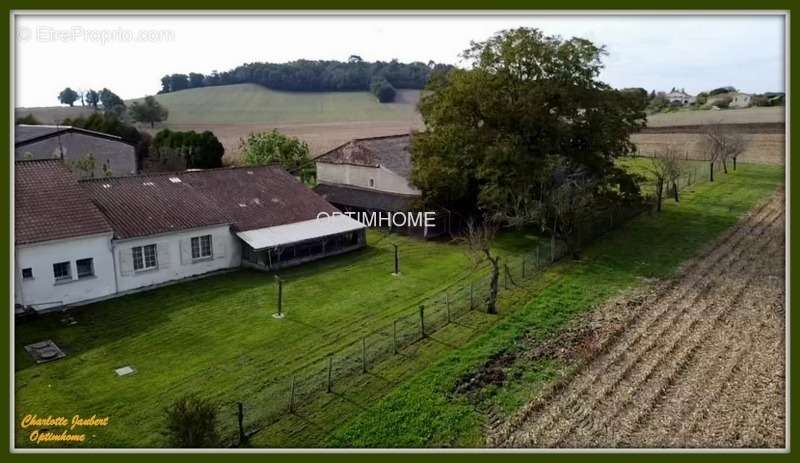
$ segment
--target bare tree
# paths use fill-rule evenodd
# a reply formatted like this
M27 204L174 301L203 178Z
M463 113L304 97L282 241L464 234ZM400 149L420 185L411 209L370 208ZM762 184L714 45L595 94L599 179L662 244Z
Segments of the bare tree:
M661 212L665 188L668 184L672 189L675 201L679 201L678 181L683 174L683 166L681 159L680 151L674 145L668 145L661 150L655 153L651 160L650 172L653 174L656 180L656 189L657 211Z
M463 239L467 244L467 250L476 267L480 266L483 262L487 262L491 265L490 284L490 290L487 302L487 313L494 314L498 313L496 305L499 285L500 263L500 257L494 254L491 247L499 228L496 222L486 218L479 223L472 221L469 222Z
M732 158L735 170L737 157L745 150L747 145L746 141L742 135L727 127L720 123L706 125L704 135L700 142L700 150L706 154L706 158L710 163L710 181L714 182L714 165L718 162L722 164L724 172L727 173L727 160Z

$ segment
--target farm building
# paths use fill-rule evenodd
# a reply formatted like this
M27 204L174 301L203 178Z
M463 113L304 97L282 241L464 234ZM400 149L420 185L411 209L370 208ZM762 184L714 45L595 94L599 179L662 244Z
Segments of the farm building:
M28 160L61 159L76 174L83 178L134 175L138 172L135 147L117 136L70 126L36 125L21 125L15 125L15 160ZM93 162L85 162L91 157Z
M59 160L16 162L15 301L19 308L42 310L84 303L243 266L266 270L274 270L365 247L365 226L343 215L334 215L338 210L278 166L266 166L96 179L78 181Z
M666 94L665 97L671 105L687 105L691 104L695 102L696 98L682 90L677 90Z
M411 211L421 192L410 184L410 177L412 166L410 150L410 134L402 134L379 137L355 139L321 155L315 159L318 185L315 191L344 211L390 213ZM436 228L414 227L405 227L402 231L427 237L440 236L447 228L446 220L439 220L443 214L437 214Z
M738 92L731 95L732 97L730 104L730 107L739 108L745 108L751 106L752 102L752 95Z

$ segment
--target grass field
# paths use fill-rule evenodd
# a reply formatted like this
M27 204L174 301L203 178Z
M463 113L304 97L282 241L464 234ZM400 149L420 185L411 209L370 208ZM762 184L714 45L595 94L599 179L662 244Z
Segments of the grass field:
M521 345L554 338L565 331L578 317L614 296L640 286L651 279L669 276L685 261L731 226L757 203L772 194L783 181L783 167L744 165L735 173L719 176L717 181L698 183L685 190L680 204L669 202L661 214L641 217L587 249L581 260L562 262L543 274L527 301L489 331L462 348L451 353L377 402L368 405L356 416L330 434L320 445L348 447L481 447L485 445L484 427L496 420L505 419L534 397L546 383L566 371L570 364L556 355L513 358L507 363L492 362L519 349ZM473 378L484 378L487 372L503 381L477 382L477 387L463 388Z
M276 398L257 393L265 384L370 332L415 309L420 302L472 275L474 267L460 246L370 233L368 249L281 272L284 283L284 320L274 320L276 294L272 275L253 271L239 271L95 304L73 312L77 325L63 324L59 313L16 326L16 415L111 416L109 427L98 430L89 446L161 446L162 409L183 393L194 392L219 402L244 401L252 408L266 407ZM50 338L68 353L65 359L35 366L23 349L24 345ZM497 243L499 253L517 253L535 244L535 238L519 233L506 236ZM402 277L393 277L393 243L400 244ZM118 378L113 370L127 364L136 369L136 375ZM24 434L19 433L17 443L24 446Z

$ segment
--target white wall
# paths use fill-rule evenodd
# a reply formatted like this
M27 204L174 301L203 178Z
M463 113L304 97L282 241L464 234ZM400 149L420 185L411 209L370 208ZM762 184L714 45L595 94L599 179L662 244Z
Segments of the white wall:
M34 306L42 309L63 304L68 304L107 296L115 293L114 269L111 251L111 234L98 236L61 240L16 247L15 266L15 303ZM53 270L53 263L70 261L72 280L55 282ZM82 279L77 279L76 259L93 258L94 276ZM22 279L22 268L31 268L33 272L33 279Z
M399 194L416 195L420 194L419 190L411 186L405 178L390 171L382 167L377 168L342 164L338 164L322 163L320 162L316 164L317 172L317 178L320 183L328 183L354 186ZM369 182L370 178L374 180L374 186L370 186Z
M165 283L210 272L239 266L241 261L241 246L239 241L230 230L228 225L223 225L135 239L114 241L118 290L122 292ZM132 247L156 244L158 252L158 266L155 270L133 271ZM212 258L194 261L191 257L190 239L193 237L212 234Z

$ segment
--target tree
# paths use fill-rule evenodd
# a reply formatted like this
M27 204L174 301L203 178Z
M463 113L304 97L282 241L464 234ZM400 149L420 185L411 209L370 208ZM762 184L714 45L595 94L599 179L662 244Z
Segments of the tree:
M643 127L645 118L641 92L620 92L597 80L605 50L586 40L577 38L567 40L545 35L537 29L520 28L501 32L484 42L473 43L463 56L472 63L470 69L456 69L432 79L419 106L427 130L412 137L412 181L429 207L447 209L465 217L496 217L516 197L528 203L546 201L548 188L558 187L571 175L579 173L592 181L596 197L617 195L633 198L639 197L638 187L630 176L615 165L614 158L634 151L629 135ZM551 166L552 154L557 155L559 166ZM539 178L545 172L549 178Z
M412 136L412 183L420 189L423 205L434 210L444 209L491 230L512 226L535 225L572 245L574 254L580 241L580 226L593 210L607 205L641 199L638 186L632 176L615 165L614 158L634 151L629 135L644 126L644 92L615 90L598 80L604 49L584 39L547 36L537 29L521 28L499 32L484 42L473 43L462 55L471 65L466 69L456 69L433 75L419 106L427 130Z
M385 79L379 79L374 81L371 85L371 92L377 96L379 103L386 103L394 101L396 95L396 91L394 87L390 82Z
M172 74L169 81L170 83L170 91L177 91L189 88L189 77L185 74Z
M146 96L143 102L134 102L131 106L129 110L132 120L143 123L149 123L151 128L153 128L156 122L161 122L167 119L168 115L168 110L162 106L155 98L154 96Z
M654 176L656 180L656 191L657 211L661 212L664 193L666 185L671 185L675 201L679 202L678 181L683 174L683 166L680 157L680 151L672 145L668 145L654 155L651 159L650 171Z
M245 163L251 165L261 165L273 163L277 163L294 175L298 176L305 182L313 176L313 166L310 159L308 144L296 138L285 135L275 130L269 132L252 133L245 139L240 141L240 148Z
M59 93L58 98L60 103L70 105L68 106L73 107L74 103L79 97L78 93L69 87L67 87Z
M71 119L68 118L61 122L64 125L82 128L95 131L119 136L125 141L135 146L137 159L140 160L147 156L149 144L149 135L139 131L133 126L122 122L118 116L112 112L95 112L87 117L79 117Z
M498 224L489 218L485 218L479 222L471 221L468 223L466 232L462 240L466 242L468 253L477 268L485 262L488 262L491 268L489 290L489 295L486 301L487 306L486 309L488 314L497 314L497 309L496 304L499 286L500 261L501 257L493 253L492 248L493 243L498 230Z
M706 159L710 164L710 181L714 182L714 166L717 162L722 164L724 172L727 173L727 160L732 158L734 171L736 168L736 161L739 155L743 153L747 147L747 143L743 136L732 129L720 123L716 123L707 125L704 130L699 149L705 154Z
M126 106L123 100L116 94L107 88L103 88L99 93L99 99L104 112L120 117L125 113Z
M171 170L191 168L197 168L204 169L221 167L224 154L224 147L213 133L209 131L198 133L194 131L178 132L163 129L152 139L153 156L158 159L162 167Z
M218 406L210 401L200 398L195 395L187 395L178 399L169 407L165 409L167 435L170 446L178 448L201 448L216 447L220 444L220 440L217 428L217 422Z
M92 89L88 89L85 94L86 104L96 110L98 109L98 105L100 101L100 97L98 92Z

